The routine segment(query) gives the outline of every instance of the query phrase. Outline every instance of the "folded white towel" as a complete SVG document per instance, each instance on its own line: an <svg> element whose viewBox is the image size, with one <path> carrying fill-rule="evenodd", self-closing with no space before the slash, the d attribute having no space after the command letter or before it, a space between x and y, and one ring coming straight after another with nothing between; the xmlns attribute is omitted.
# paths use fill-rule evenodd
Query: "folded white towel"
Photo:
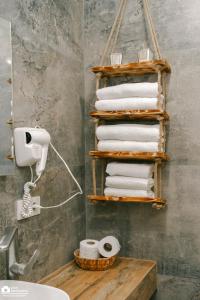
<svg viewBox="0 0 200 300"><path fill-rule="evenodd" d="M105 196L109 196L124 197L149 197L154 198L154 193L151 191L148 192L143 190L139 190L123 189L112 188L106 187L104 191Z"/></svg>
<svg viewBox="0 0 200 300"><path fill-rule="evenodd" d="M108 187L115 188L124 189L141 190L150 191L154 184L154 182L152 178L144 179L146 178L139 178L120 176L107 176L106 179L105 185Z"/></svg>
<svg viewBox="0 0 200 300"><path fill-rule="evenodd" d="M155 142L159 141L160 137L160 130L159 125L152 125L130 124L118 124L116 125L102 125L97 127L96 131L96 135L99 140L117 140L130 141Z"/></svg>
<svg viewBox="0 0 200 300"><path fill-rule="evenodd" d="M158 96L158 84L157 82L151 83L147 82L143 82L141 83L129 83L113 86L103 88L96 91L97 97L99 100L118 99L124 98L139 97L145 98L145 97L149 98L153 98Z"/></svg>
<svg viewBox="0 0 200 300"><path fill-rule="evenodd" d="M96 101L95 104L95 108L100 111L109 111L138 110L154 110L159 109L159 100L156 98L123 98L125 99L100 100Z"/></svg>
<svg viewBox="0 0 200 300"><path fill-rule="evenodd" d="M99 151L124 151L143 152L157 152L158 150L158 142L146 142L128 141L109 140L101 140L100 142L99 140L97 147Z"/></svg>
<svg viewBox="0 0 200 300"><path fill-rule="evenodd" d="M108 162L106 169L106 173L112 176L116 175L123 176L127 176L139 178L151 178L153 174L154 166L154 164L146 164L128 163L114 162L110 162L109 164Z"/></svg>

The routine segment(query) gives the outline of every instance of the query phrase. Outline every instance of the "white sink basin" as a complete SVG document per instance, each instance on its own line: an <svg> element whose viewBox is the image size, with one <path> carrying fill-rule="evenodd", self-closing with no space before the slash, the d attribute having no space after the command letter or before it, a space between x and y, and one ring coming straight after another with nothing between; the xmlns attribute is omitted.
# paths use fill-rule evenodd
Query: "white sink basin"
<svg viewBox="0 0 200 300"><path fill-rule="evenodd" d="M12 300L16 299L21 300L56 300L70 300L69 296L63 291L59 289L52 287L44 285L42 285L34 283L19 281L9 280L0 280L0 300Z"/></svg>

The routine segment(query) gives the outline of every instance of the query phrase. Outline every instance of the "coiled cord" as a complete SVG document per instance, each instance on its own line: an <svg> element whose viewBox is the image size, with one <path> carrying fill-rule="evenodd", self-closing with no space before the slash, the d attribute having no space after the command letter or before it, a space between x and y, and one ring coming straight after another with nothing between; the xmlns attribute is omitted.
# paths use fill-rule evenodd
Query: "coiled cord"
<svg viewBox="0 0 200 300"><path fill-rule="evenodd" d="M31 165L30 167L31 177L31 181L27 182L24 186L23 205L22 209L21 214L23 218L27 218L31 216L32 216L34 207L35 208L48 209L61 207L67 203L78 195L82 195L83 193L82 189L72 172L62 156L59 153L51 142L50 141L50 145L53 150L59 158L63 163L73 180L76 184L79 190L79 191L61 203L57 205L46 207L40 206L42 205L37 205L32 203L31 192L36 186L36 182L40 179L41 175L37 177L35 181L33 183L33 171Z"/></svg>
<svg viewBox="0 0 200 300"><path fill-rule="evenodd" d="M31 181L24 183L24 187L23 204L21 214L23 218L27 218L31 216L33 213L33 206L32 202L31 191L36 185Z"/></svg>

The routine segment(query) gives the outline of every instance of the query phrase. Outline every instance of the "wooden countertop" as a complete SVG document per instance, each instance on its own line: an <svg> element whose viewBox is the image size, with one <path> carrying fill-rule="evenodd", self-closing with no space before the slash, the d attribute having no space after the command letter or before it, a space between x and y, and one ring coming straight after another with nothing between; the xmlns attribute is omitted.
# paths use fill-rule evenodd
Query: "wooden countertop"
<svg viewBox="0 0 200 300"><path fill-rule="evenodd" d="M156 264L154 261L140 260L132 258L119 258L113 267L105 271L86 271L81 269L73 262L69 263L41 280L39 283L48 285L59 288L67 292L72 300L149 300L155 291L156 289Z"/></svg>

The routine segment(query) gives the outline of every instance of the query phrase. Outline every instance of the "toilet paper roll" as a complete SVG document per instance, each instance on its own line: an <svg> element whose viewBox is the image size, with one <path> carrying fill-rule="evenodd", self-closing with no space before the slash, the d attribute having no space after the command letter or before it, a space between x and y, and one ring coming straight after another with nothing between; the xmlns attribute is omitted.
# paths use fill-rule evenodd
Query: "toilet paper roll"
<svg viewBox="0 0 200 300"><path fill-rule="evenodd" d="M99 253L104 257L111 257L115 255L119 252L121 247L120 246L119 241L113 236L108 236L99 241L98 248Z"/></svg>
<svg viewBox="0 0 200 300"><path fill-rule="evenodd" d="M91 259L95 259L99 258L100 254L99 256L98 247L99 241L90 239L87 239L80 242L80 257L85 258Z"/></svg>

